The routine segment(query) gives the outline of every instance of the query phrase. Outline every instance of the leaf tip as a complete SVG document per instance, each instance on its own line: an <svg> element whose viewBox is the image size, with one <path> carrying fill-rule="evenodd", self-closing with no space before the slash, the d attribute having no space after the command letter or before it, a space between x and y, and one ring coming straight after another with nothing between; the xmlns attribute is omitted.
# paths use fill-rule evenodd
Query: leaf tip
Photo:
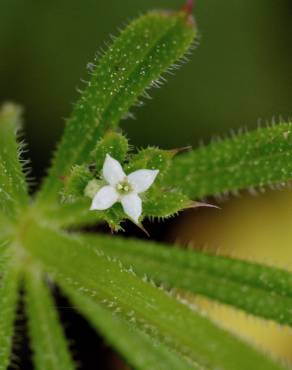
<svg viewBox="0 0 292 370"><path fill-rule="evenodd" d="M173 155L171 156L176 156L177 154L190 151L192 148L192 146L184 146L186 147L175 148L168 151Z"/></svg>
<svg viewBox="0 0 292 370"><path fill-rule="evenodd" d="M207 203L197 202L195 201L191 203L187 208L189 209L203 207L219 209L222 209L219 206Z"/></svg>
<svg viewBox="0 0 292 370"><path fill-rule="evenodd" d="M144 232L147 237L150 238L150 234L149 233L142 224L143 223L138 223L140 224L136 224L140 230Z"/></svg>

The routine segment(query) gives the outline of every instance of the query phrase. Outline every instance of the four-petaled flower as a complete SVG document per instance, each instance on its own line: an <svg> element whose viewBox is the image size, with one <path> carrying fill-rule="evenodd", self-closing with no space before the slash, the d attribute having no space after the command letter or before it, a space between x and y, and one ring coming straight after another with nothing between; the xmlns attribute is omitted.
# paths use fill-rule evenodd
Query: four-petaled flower
<svg viewBox="0 0 292 370"><path fill-rule="evenodd" d="M108 184L100 189L95 195L92 202L90 210L105 210L113 206L117 202L121 202L124 211L137 225L142 212L142 199L137 195L146 191L147 191L154 181L159 172L158 170L154 170L140 169L128 175L125 174L120 163L108 154L107 155L103 167L102 174L104 179Z"/></svg>

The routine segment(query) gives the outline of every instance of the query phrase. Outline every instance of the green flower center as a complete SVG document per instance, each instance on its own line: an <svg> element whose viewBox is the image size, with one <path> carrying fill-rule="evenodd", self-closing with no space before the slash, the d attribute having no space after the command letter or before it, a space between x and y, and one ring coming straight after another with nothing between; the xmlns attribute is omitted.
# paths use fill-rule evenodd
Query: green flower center
<svg viewBox="0 0 292 370"><path fill-rule="evenodd" d="M123 181L117 184L116 189L117 190L119 194L124 195L129 193L133 191L131 184L126 180Z"/></svg>

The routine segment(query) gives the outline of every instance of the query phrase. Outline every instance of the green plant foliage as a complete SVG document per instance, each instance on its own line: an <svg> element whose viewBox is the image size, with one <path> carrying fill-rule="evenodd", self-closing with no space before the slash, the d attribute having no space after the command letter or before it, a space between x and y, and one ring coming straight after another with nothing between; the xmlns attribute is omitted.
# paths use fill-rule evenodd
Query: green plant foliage
<svg viewBox="0 0 292 370"><path fill-rule="evenodd" d="M120 120L126 115L133 104L137 103L138 99L150 85L154 84L164 71L185 54L194 39L196 30L189 14L184 11L176 12L155 11L142 16L128 26L113 43L102 57L95 61L96 65L92 68L90 79L78 102L75 107L71 117L68 121L64 135L57 152L50 173L41 193L42 202L46 203L50 200L55 199L62 186L61 178L68 175L72 165L81 164L87 161L98 140L102 137L106 130L116 128Z"/></svg>
<svg viewBox="0 0 292 370"><path fill-rule="evenodd" d="M9 243L13 238L15 231L13 223L13 221L8 220L6 216L5 216L0 213L0 262L3 255L3 254L6 250ZM1 261L0 263L0 270L1 268Z"/></svg>
<svg viewBox="0 0 292 370"><path fill-rule="evenodd" d="M292 325L291 313L292 309L292 273L287 271L258 264L225 257L209 255L201 252L186 250L159 244L120 238L111 238L104 236L97 236L91 235L82 237L83 241L98 251L102 250L106 254L121 261L124 265L132 268L140 276L149 276L158 284L163 284L166 288L175 287L208 297L244 310L251 314L276 321L281 324Z"/></svg>
<svg viewBox="0 0 292 370"><path fill-rule="evenodd" d="M122 163L125 162L129 148L128 140L122 135L114 131L110 131L105 133L104 137L98 142L94 151L93 154L94 159L97 173L101 171L107 154L111 155L115 159Z"/></svg>
<svg viewBox="0 0 292 370"><path fill-rule="evenodd" d="M84 198L74 202L75 203L64 203L58 206L54 205L54 203L51 207L47 207L42 213L42 216L49 221L51 225L53 225L64 228L79 228L83 226L90 226L98 224L104 222L105 216L103 212L89 212L91 201L92 200L88 198Z"/></svg>
<svg viewBox="0 0 292 370"><path fill-rule="evenodd" d="M5 251L6 253L6 246L4 241L1 241L0 244L0 274L2 274L2 270L3 272L6 264L7 257Z"/></svg>
<svg viewBox="0 0 292 370"><path fill-rule="evenodd" d="M19 272L17 268L12 265L11 261L6 261L5 267L0 272L1 279L0 282L0 370L6 370L10 362L10 359L12 347L12 342L14 330L14 323L16 315L18 296L18 292Z"/></svg>
<svg viewBox="0 0 292 370"><path fill-rule="evenodd" d="M217 368L229 370L247 370L257 363L257 370L284 369L282 367L223 330L218 328L208 320L185 305L180 303L161 290L137 277L130 271L123 268L121 264L111 261L106 257L81 242L77 236L73 238L67 235L37 224L33 219L22 233L22 241L24 248L50 272L54 278L63 288L67 286L84 296L93 300L130 324L163 343L176 352L187 359L194 368L199 364L200 368ZM81 311L85 309L81 307Z"/></svg>
<svg viewBox="0 0 292 370"><path fill-rule="evenodd" d="M149 190L146 200L144 204L144 211L147 216L150 217L166 218L174 215L180 211L187 208L191 207L193 203L189 198L177 189L160 189L158 190L154 188Z"/></svg>
<svg viewBox="0 0 292 370"><path fill-rule="evenodd" d="M127 167L127 171L130 172L143 168L154 169L158 169L160 172L157 180L147 193L144 200L144 212L146 216L151 217L166 218L175 214L179 211L190 207L193 203L181 190L166 183L165 179L172 165L173 158L177 154L177 150L163 150L153 147L148 147L148 148L140 150L137 154L133 155Z"/></svg>
<svg viewBox="0 0 292 370"><path fill-rule="evenodd" d="M190 14L193 2L189 0L181 10L176 12L153 11L130 23L102 56L92 64L89 81L67 122L65 133L55 154L52 167L40 191L31 203L29 198L16 138L21 113L17 106L5 104L0 112L0 370L7 369L10 356L20 276L24 278L29 328L34 354L35 368L42 370L73 369L74 367L49 288L44 281L45 276L58 285L76 307L124 358L133 368L142 370L155 369L282 370L286 368L214 324L186 302L181 302L171 292L172 287L182 289L232 305L253 314L291 325L292 299L292 275L282 270L222 257L218 257L140 241L74 233L73 229L105 222L115 231L122 230L122 224L127 218L120 204L124 194L140 196L143 207L141 215L137 197L134 209L140 215L133 218L139 227L145 217L168 217L185 208L198 206L197 198L253 187L261 187L292 181L292 124L288 123L256 131L216 143L175 157L177 150L167 151L151 147L134 152L123 135L117 132L119 122L140 99L147 96L147 88L160 84L160 76L187 52L195 37L196 27ZM113 183L113 200L118 201L104 211L90 211L93 198L106 181L102 174L102 168L107 154L118 160L124 168L126 176L139 169L160 170L151 174L156 178L149 190L129 181L120 170L120 175L123 179Z"/></svg>
<svg viewBox="0 0 292 370"><path fill-rule="evenodd" d="M74 227L102 222L107 222L113 230L117 231L121 229L121 223L128 218L118 203L106 211L90 212L95 214L89 216L90 201L81 198L88 197L92 199L101 188L107 184L103 178L102 169L107 154L116 156L114 158L120 161L128 159L124 166L127 175L135 171L143 169L158 170L159 174L153 185L144 193L141 196L143 203L143 213L141 221L146 217L155 217L164 218L172 216L182 209L189 208L195 204L179 190L175 188L166 187L164 181L167 172L171 166L176 151L168 151L153 147L146 148L133 155L127 154L128 146L128 141L120 134L109 132L104 139L100 140L93 154L95 158L102 158L96 165L76 165L72 168L71 173L65 183L63 193L63 199L65 203L74 203L71 207L66 206L56 207L54 203L50 204L55 215L53 218L62 222L58 226L69 226ZM77 220L74 216L73 211L77 216ZM49 213L46 210L48 218Z"/></svg>
<svg viewBox="0 0 292 370"><path fill-rule="evenodd" d="M155 170L159 170L164 175L171 165L171 161L175 154L175 152L173 151L162 150L158 148L154 147L150 147L141 150L131 157L130 163L126 167L127 172L132 172L144 168ZM160 179L162 178L160 175Z"/></svg>
<svg viewBox="0 0 292 370"><path fill-rule="evenodd" d="M88 163L88 165L74 165L72 168L68 177L64 179L64 186L62 191L63 201L65 203L75 203L79 201L79 205L85 196L92 199L98 190L105 184L101 174L106 155L108 154L120 162L124 162L126 158L129 149L128 140L122 135L113 131L111 131L106 133L104 137L98 142L95 149L92 153L92 163ZM87 212L89 207L86 201Z"/></svg>
<svg viewBox="0 0 292 370"><path fill-rule="evenodd" d="M71 370L76 369L74 365L69 352L67 342L63 333L50 291L43 281L42 273L34 266L31 266L30 271L25 273L26 301L26 306L28 317L28 323L33 353L34 364L36 369L47 370Z"/></svg>
<svg viewBox="0 0 292 370"><path fill-rule="evenodd" d="M183 370L195 369L183 357L170 350L170 349L159 341L152 338L144 332L134 327L125 320L121 319L117 315L113 315L110 310L105 309L94 300L79 293L65 284L63 288L71 301L80 311L108 341L108 342L122 354L129 364L131 364L136 369L168 370L172 368Z"/></svg>
<svg viewBox="0 0 292 370"><path fill-rule="evenodd" d="M62 193L63 202L72 203L84 196L84 190L90 180L92 180L93 176L89 169L86 165L76 165L72 167L69 177L64 179L64 187Z"/></svg>
<svg viewBox="0 0 292 370"><path fill-rule="evenodd" d="M17 212L28 203L27 188L24 176L22 172L22 166L19 161L20 154L21 150L16 142L16 136L20 126L20 122L21 108L11 103L5 103L0 110L0 212L7 216L14 218Z"/></svg>
<svg viewBox="0 0 292 370"><path fill-rule="evenodd" d="M292 123L282 123L275 126L265 128L261 128L253 132L242 134L232 138L213 143L177 157L172 169L169 173L168 182L175 185L181 189L191 198L199 198L212 195L218 195L247 188L251 188L255 187L262 188L270 185L286 183L292 179Z"/></svg>

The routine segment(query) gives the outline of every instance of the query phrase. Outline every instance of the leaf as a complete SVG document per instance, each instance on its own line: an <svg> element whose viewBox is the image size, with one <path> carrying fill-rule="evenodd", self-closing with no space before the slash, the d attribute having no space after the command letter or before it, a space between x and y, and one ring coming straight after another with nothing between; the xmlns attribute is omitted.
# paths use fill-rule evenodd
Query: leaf
<svg viewBox="0 0 292 370"><path fill-rule="evenodd" d="M146 194L146 198L143 207L143 212L148 216L152 217L165 218L170 217L176 214L183 209L191 207L193 202L186 196L177 189L159 189L153 188Z"/></svg>
<svg viewBox="0 0 292 370"><path fill-rule="evenodd" d="M244 310L251 314L276 321L281 324L292 325L292 273L280 269L243 261L227 257L209 255L201 252L181 249L169 246L135 240L92 235L82 237L83 242L89 245L96 251L102 251L113 258L119 259L124 265L132 268L140 276L148 276L157 283L163 284L167 287L177 287L233 306Z"/></svg>
<svg viewBox="0 0 292 370"><path fill-rule="evenodd" d="M283 123L272 127L262 128L249 133L241 134L236 137L209 144L209 145L179 156L175 160L172 168L168 174L168 183L179 188L190 197L193 199L254 187L262 187L280 183L286 183L292 179L292 123Z"/></svg>
<svg viewBox="0 0 292 370"><path fill-rule="evenodd" d="M192 364L198 365L202 368L216 368L224 370L248 370L257 366L257 370L284 369L281 365L277 364L227 332L217 327L207 319L162 291L138 278L130 271L125 270L120 264L112 261L81 242L77 236L73 237L58 232L45 226L38 225L34 220L30 220L21 234L23 247L50 272L56 281L61 285L65 285L107 309L137 329L149 335L155 340L159 340L177 353L183 356Z"/></svg>
<svg viewBox="0 0 292 370"><path fill-rule="evenodd" d="M160 341L155 340L143 332L133 327L123 320L114 315L93 300L77 292L73 289L64 284L63 288L70 299L76 306L81 313L87 318L102 335L102 336L108 340L109 344L119 351L135 369L140 370L146 369L157 370L167 370L172 369L189 370L194 368L182 357L172 352L168 347L163 345Z"/></svg>
<svg viewBox="0 0 292 370"><path fill-rule="evenodd" d="M12 343L14 331L14 325L16 314L17 307L18 293L19 273L17 268L12 265L11 261L5 260L4 270L2 266L0 285L0 370L6 370L10 362L10 359L12 347Z"/></svg>
<svg viewBox="0 0 292 370"><path fill-rule="evenodd" d="M26 307L28 315L28 324L32 347L34 364L36 369L47 370L71 370L75 368L69 352L67 340L65 338L54 304L50 291L43 281L40 271L32 266L30 266L30 271L26 271L25 276L26 298Z"/></svg>
<svg viewBox="0 0 292 370"><path fill-rule="evenodd" d="M159 11L153 11L139 18L133 22L119 35L101 58L95 61L96 64L92 70L90 79L67 123L64 135L58 149L48 178L45 183L40 195L42 202L47 203L56 198L62 186L61 178L67 176L72 165L81 164L88 161L91 153L97 142L104 134L106 130L116 128L119 122L144 93L147 88L151 85L177 60L184 55L193 41L196 31L194 24L186 11L173 12Z"/></svg>
<svg viewBox="0 0 292 370"><path fill-rule="evenodd" d="M16 137L20 124L21 108L11 103L5 103L0 110L0 212L9 217L14 218L21 209L28 204L28 196L26 182L22 170L22 166L19 159L21 150L16 142Z"/></svg>

